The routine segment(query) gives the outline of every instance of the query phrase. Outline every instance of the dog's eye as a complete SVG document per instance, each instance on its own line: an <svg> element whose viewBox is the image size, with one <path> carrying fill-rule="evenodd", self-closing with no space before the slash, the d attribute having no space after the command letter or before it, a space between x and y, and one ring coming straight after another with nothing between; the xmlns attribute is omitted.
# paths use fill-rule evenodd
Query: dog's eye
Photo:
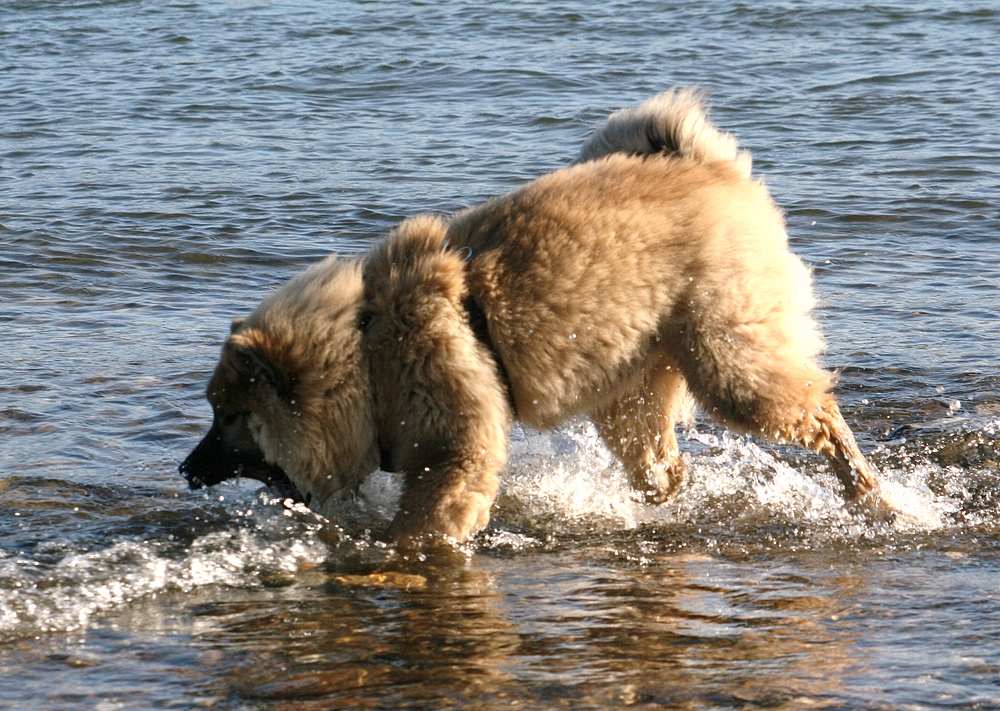
<svg viewBox="0 0 1000 711"><path fill-rule="evenodd" d="M366 331L372 319L373 315L370 311L362 310L358 316L358 327L362 332Z"/></svg>
<svg viewBox="0 0 1000 711"><path fill-rule="evenodd" d="M237 424L240 419L244 417L245 413L239 412L228 412L226 413L220 413L219 417L219 421L222 427L227 428Z"/></svg>

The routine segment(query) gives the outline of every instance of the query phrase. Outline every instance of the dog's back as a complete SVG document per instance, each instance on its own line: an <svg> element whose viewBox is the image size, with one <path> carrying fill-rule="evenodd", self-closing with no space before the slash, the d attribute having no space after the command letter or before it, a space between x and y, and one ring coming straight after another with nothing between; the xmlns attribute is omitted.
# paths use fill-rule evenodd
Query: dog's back
<svg viewBox="0 0 1000 711"><path fill-rule="evenodd" d="M823 346L808 314L811 303L809 273L788 249L782 218L761 182L750 180L750 155L738 149L735 139L708 124L696 92L674 91L656 96L636 108L616 113L587 141L577 164L543 177L511 193L455 216L447 234L451 245L470 248L468 286L488 318L490 336L510 374L518 416L527 423L545 427L605 404L649 368L649 358L665 354L680 363L682 340L675 331L686 321L725 329L745 321L766 321L780 313L784 330L798 330L794 343L800 360L810 361Z"/></svg>

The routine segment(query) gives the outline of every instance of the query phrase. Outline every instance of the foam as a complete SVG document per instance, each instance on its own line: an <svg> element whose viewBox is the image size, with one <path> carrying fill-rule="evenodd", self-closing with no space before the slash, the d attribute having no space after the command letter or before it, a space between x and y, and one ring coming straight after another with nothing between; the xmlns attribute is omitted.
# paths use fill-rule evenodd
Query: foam
<svg viewBox="0 0 1000 711"><path fill-rule="evenodd" d="M690 477L675 499L660 506L649 506L635 499L621 466L603 446L593 425L580 421L549 434L517 429L511 439L510 458L490 528L468 549L519 553L539 549L555 538L627 532L650 527L663 531L683 550L689 538L697 551L706 536L728 536L742 548L753 549L760 535L801 535L818 544L864 539L905 545L906 536L997 522L993 509L968 509L975 496L970 491L984 473L946 468L900 450L881 447L872 458L894 462L881 468L884 499L898 515L889 523L870 520L844 506L836 479L818 459L783 449L772 451L749 439L705 428L692 428L681 438ZM281 501L245 482L225 484L201 495L212 505L193 506L187 498L171 500L179 509L178 531L201 531L186 545L161 531L160 537L110 534L98 549L73 551L71 540L29 553L0 552L0 639L81 628L106 611L164 593L189 592L212 585L251 590L271 583L276 576L291 584L304 571L329 562L355 561L373 567L390 559L393 552L372 533L384 529L396 509L402 488L400 476L376 471L352 498L327 511L329 519L291 501ZM643 534L625 548L641 553L647 537ZM1000 421L979 430L990 436L1000 431Z"/></svg>
<svg viewBox="0 0 1000 711"><path fill-rule="evenodd" d="M838 482L823 463L792 467L784 458L746 438L694 429L687 431L683 448L698 450L685 456L689 478L675 499L660 506L649 506L634 499L622 468L604 448L592 424L578 423L553 433L521 432L514 437L511 462L502 487L499 515L516 525L553 528L557 533L618 529L628 530L651 524L660 526L695 522L708 518L759 521L768 518L825 528L857 532L860 525L870 535L880 524L866 521L844 504ZM935 495L926 484L935 471L932 465L899 471L883 471L883 495L890 508L898 512L889 528L901 532L933 531L949 525L949 518L961 505L951 497Z"/></svg>
<svg viewBox="0 0 1000 711"><path fill-rule="evenodd" d="M263 492L232 502L245 524L230 524L226 529L209 532L195 539L179 556L169 541L120 538L97 550L69 553L49 567L30 557L0 552L0 579L6 583L0 591L0 637L80 629L101 613L146 597L168 592L185 592L211 585L245 588L260 587L268 576L293 574L302 568L318 565L329 552L317 535L324 521L303 507L290 503L282 504Z"/></svg>

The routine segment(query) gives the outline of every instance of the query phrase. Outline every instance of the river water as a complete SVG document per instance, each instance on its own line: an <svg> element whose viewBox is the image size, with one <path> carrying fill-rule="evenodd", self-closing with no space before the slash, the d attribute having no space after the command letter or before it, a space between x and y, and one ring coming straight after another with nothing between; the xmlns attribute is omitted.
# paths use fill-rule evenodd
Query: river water
<svg viewBox="0 0 1000 711"><path fill-rule="evenodd" d="M1000 64L1000 7L955 0L860 3L813 1L643 3L574 1L482 3L196 0L0 0L0 709L599 709L1000 708ZM889 527L846 515L831 473L812 455L734 437L701 420L681 437L692 479L676 502L650 509L631 501L624 478L585 421L549 434L518 430L491 528L454 560L402 561L363 533L390 518L399 482L379 473L342 513L350 531L242 481L190 493L175 469L205 431L211 415L201 394L230 320L322 254L357 254L403 216L470 205L572 161L585 135L609 112L671 86L696 84L708 89L714 122L737 135L787 214L793 248L814 268L829 367L838 369L843 411L906 514Z"/></svg>

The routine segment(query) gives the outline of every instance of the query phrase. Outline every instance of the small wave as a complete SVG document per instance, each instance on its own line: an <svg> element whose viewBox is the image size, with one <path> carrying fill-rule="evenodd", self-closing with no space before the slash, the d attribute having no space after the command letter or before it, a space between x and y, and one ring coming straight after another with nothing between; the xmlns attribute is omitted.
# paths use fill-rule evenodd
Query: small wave
<svg viewBox="0 0 1000 711"><path fill-rule="evenodd" d="M635 500L622 468L605 448L591 423L580 422L548 434L519 429L511 439L511 454L490 528L468 549L499 554L516 554L606 537L630 552L661 543L684 554L735 549L747 553L849 543L899 547L945 529L957 532L999 523L994 501L1000 494L1000 474L987 458L971 469L934 461L944 437L916 447L910 442L884 443L871 455L883 477L883 497L898 514L891 524L874 522L845 508L836 478L816 458L785 447L773 451L745 438L697 426L684 437L689 477L676 499L657 507ZM6 489L6 500L30 526L56 529L19 549L0 550L0 640L82 628L104 613L141 599L213 586L247 589L294 584L306 570L371 571L393 560L393 551L371 532L383 530L395 513L402 490L400 476L376 471L354 497L324 512L329 518L243 482L227 483L202 494L183 494L171 499L143 492L20 479ZM990 453L1000 434L1000 421L952 438L979 444L977 451ZM82 510L91 528L76 527L58 513Z"/></svg>
<svg viewBox="0 0 1000 711"><path fill-rule="evenodd" d="M324 524L321 518L304 507L275 499L264 492L241 491L228 503L228 513L209 524L220 528L199 535L188 546L179 546L165 530L159 539L113 536L103 548L66 554L52 563L39 554L0 552L0 639L83 628L98 614L142 598L170 592L186 592L209 585L249 588L272 584L274 580L320 564L329 550L318 535ZM173 522L179 529L196 525L204 511L193 508L190 517Z"/></svg>

